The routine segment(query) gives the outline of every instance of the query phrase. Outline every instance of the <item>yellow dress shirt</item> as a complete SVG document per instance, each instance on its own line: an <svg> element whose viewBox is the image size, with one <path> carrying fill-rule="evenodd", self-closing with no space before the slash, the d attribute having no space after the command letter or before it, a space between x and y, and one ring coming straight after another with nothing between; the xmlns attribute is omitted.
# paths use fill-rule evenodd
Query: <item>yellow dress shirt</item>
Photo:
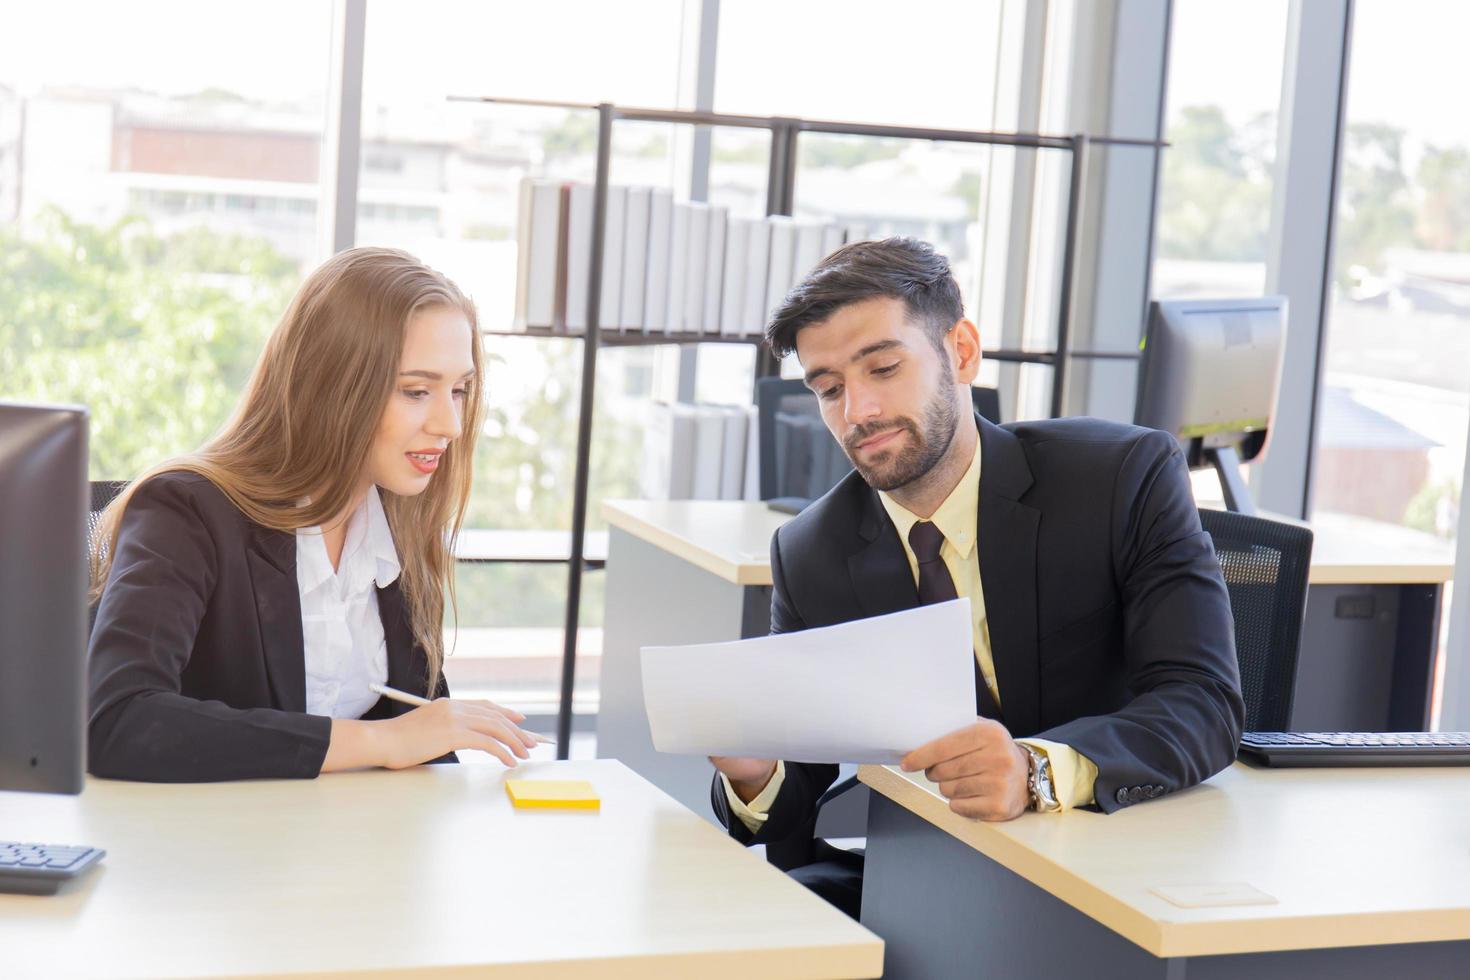
<svg viewBox="0 0 1470 980"><path fill-rule="evenodd" d="M968 596L971 602L973 647L985 682L998 705L1003 705L996 679L976 549L981 461L980 443L977 438L972 462L956 486L930 519L945 537L939 553L951 575L958 596ZM1051 765L1053 783L1062 810L1094 803L1095 764L1069 746L1043 739L1026 738L1016 740L1046 754ZM784 763L779 761L775 772L763 791L748 804L740 801L727 779L721 775L732 812L755 834L763 823L784 779ZM916 583L918 579L918 562L908 542L909 529L921 519L893 500L887 493L879 492L880 501L896 528Z"/></svg>

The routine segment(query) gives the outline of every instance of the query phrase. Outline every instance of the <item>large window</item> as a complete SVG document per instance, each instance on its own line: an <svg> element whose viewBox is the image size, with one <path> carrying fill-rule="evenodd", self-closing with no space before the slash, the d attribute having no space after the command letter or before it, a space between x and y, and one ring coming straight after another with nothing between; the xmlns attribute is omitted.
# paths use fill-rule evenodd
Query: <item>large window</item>
<svg viewBox="0 0 1470 980"><path fill-rule="evenodd" d="M1264 288L1288 4L1278 0L1246 0L1224 4L1214 0L1176 0L1172 9L1164 162L1159 198L1153 292L1156 298L1259 296Z"/></svg>
<svg viewBox="0 0 1470 980"><path fill-rule="evenodd" d="M487 420L477 451L475 490L466 525L478 530L518 532L570 529L583 349L580 339L510 336L514 311L519 191L523 178L592 181L598 118L590 111L450 102L449 96L484 96L669 108L691 99L684 51L699 5L663 0L632 10L616 4L561 0L535 5L374 2L367 17L356 243L390 245L410 250L450 276L473 296L487 337ZM445 673L456 692L482 694L534 711L555 711L560 675L567 566L495 563L459 566L458 629ZM679 358L674 348L605 347L599 352L588 526L601 529L600 500L641 496L638 478L644 423L655 391L669 387ZM688 198L688 135L671 127L617 123L611 172L613 184L667 187ZM595 708L603 606L601 573L584 577L576 704L580 712ZM520 539L511 534L492 539L501 557L514 557Z"/></svg>
<svg viewBox="0 0 1470 980"><path fill-rule="evenodd" d="M1448 540L1457 530L1470 400L1470 125L1459 96L1470 87L1470 69L1460 43L1470 29L1470 10L1457 3L1396 4L1381 0L1356 3L1326 352L1313 475L1314 512L1341 520L1397 525Z"/></svg>
<svg viewBox="0 0 1470 980"><path fill-rule="evenodd" d="M854 0L837 6L760 0L721 4L715 107L727 112L956 128L985 128L990 123L998 62L994 55L1002 0L922 0L901 6L879 0Z"/></svg>
<svg viewBox="0 0 1470 980"><path fill-rule="evenodd" d="M123 480L168 456L198 447L228 415L263 341L305 270L318 260L316 208L329 31L327 3L260 2L222 31L218 12L200 5L144 0L126 5L64 2L9 7L0 45L0 397L83 403L91 408L91 475Z"/></svg>
<svg viewBox="0 0 1470 980"><path fill-rule="evenodd" d="M1036 130L1038 120L1019 117L1019 106L1033 96L1021 92L1021 48L1027 42L1022 4L930 0L901 7L878 2L846 3L838 16L822 5L794 5L763 0L722 7L715 105L723 111L956 130ZM1031 264L1036 293L1055 293L1059 259L1050 253L1039 257L1014 247L1013 227L1030 219L1030 170L1038 156L1034 151L979 145L870 137L805 134L800 138L794 207L796 217L836 222L859 236L912 235L933 242L951 261L967 307L987 348L1049 347L1054 340L1048 304L1008 301L1007 276ZM716 131L711 174L711 199L745 215L763 213L769 140L765 133ZM1000 372L998 362L985 361L980 382L1001 387L1008 414L1029 403L1044 405L1051 372ZM801 77L825 80L820 84L793 86L786 65L799 65ZM1042 396L1029 399L1011 388L1029 387Z"/></svg>

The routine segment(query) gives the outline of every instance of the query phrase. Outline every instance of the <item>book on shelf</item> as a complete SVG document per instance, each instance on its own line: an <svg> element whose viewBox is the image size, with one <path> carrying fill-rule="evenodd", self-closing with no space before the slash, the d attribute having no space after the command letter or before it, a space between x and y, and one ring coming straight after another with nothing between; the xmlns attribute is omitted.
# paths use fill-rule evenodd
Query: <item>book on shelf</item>
<svg viewBox="0 0 1470 980"><path fill-rule="evenodd" d="M792 284L793 261L796 247L797 223L788 216L774 215L764 219L768 227L769 240L766 292L759 319L767 323L783 301Z"/></svg>
<svg viewBox="0 0 1470 980"><path fill-rule="evenodd" d="M560 239L563 228L561 219L562 187L559 182L524 178L521 185L517 233L517 287L513 324L516 331L554 328L558 322L559 283L565 282L565 271L558 267L561 256Z"/></svg>
<svg viewBox="0 0 1470 980"><path fill-rule="evenodd" d="M771 225L769 221L761 220L753 223L747 243L747 253L744 265L744 292L741 315L741 336L759 336L764 330L766 321L763 316L765 310L767 269L771 240Z"/></svg>
<svg viewBox="0 0 1470 980"><path fill-rule="evenodd" d="M640 474L640 492L653 499L747 499L756 457L750 437L755 425L755 407L704 403L661 403L652 404L645 429Z"/></svg>
<svg viewBox="0 0 1470 980"><path fill-rule="evenodd" d="M724 436L722 444L722 466L719 499L738 500L744 497L744 474L746 458L747 429L750 417L745 406L724 406Z"/></svg>
<svg viewBox="0 0 1470 980"><path fill-rule="evenodd" d="M796 242L788 291L791 287L800 282L817 266L826 253L822 251L825 231L827 227L825 222L799 221L796 225Z"/></svg>
<svg viewBox="0 0 1470 980"><path fill-rule="evenodd" d="M644 432L644 442L640 473L641 492L651 499L664 500L690 499L693 487L693 462L695 450L696 410L693 406L682 403L657 402L651 405Z"/></svg>
<svg viewBox="0 0 1470 980"><path fill-rule="evenodd" d="M668 300L666 305L668 312L664 333L675 333L681 330L684 310L687 278L691 210L686 203L674 203L672 209L670 259L668 271Z"/></svg>
<svg viewBox="0 0 1470 980"><path fill-rule="evenodd" d="M711 206L709 212L708 245L706 257L706 274L704 284L704 301L700 319L701 333L718 335L721 331L720 315L725 267L725 254L728 224L728 208L721 206Z"/></svg>
<svg viewBox="0 0 1470 980"><path fill-rule="evenodd" d="M685 206L689 209L689 218L684 308L675 330L680 333L700 333L704 308L704 290L707 273L707 262L709 239L710 207L703 202L691 202Z"/></svg>
<svg viewBox="0 0 1470 980"><path fill-rule="evenodd" d="M760 500L760 475L759 471L760 447L758 417L758 410L755 405L743 406L746 417L746 439L744 445L743 493L739 499L754 501Z"/></svg>
<svg viewBox="0 0 1470 980"><path fill-rule="evenodd" d="M672 214L673 208L672 193L666 189L653 189L650 200L649 241L643 322L642 327L645 334L668 332L669 268L671 257Z"/></svg>
<svg viewBox="0 0 1470 980"><path fill-rule="evenodd" d="M646 187L631 187L627 189L623 223L624 231L621 241L622 267L619 325L625 330L632 329L641 330L645 320L645 286L648 270L651 189Z"/></svg>
<svg viewBox="0 0 1470 980"><path fill-rule="evenodd" d="M753 227L757 223L755 219L731 216L727 222L719 327L720 334L727 337L743 335L744 329L742 320L743 312L745 269L749 248L749 241Z"/></svg>
<svg viewBox="0 0 1470 980"><path fill-rule="evenodd" d="M727 208L699 202L674 202L671 191L656 188L612 186L608 187L598 318L601 329L650 335L758 337L792 288L844 241L859 241L867 228L777 215L758 218L731 216ZM518 331L552 329L577 334L587 331L595 190L593 185L526 178L521 185L517 230L518 256L514 326Z"/></svg>
<svg viewBox="0 0 1470 980"><path fill-rule="evenodd" d="M700 404L695 406L695 444L692 464L693 468L691 482L690 499L711 500L720 498L724 466L725 412L722 406Z"/></svg>
<svg viewBox="0 0 1470 980"><path fill-rule="evenodd" d="M590 284L590 270L594 204L594 187L583 183L570 183L565 186L563 198L566 232L563 242L566 270L565 315L564 324L566 331L573 334L585 334L588 323L588 295Z"/></svg>
<svg viewBox="0 0 1470 980"><path fill-rule="evenodd" d="M604 235L599 324L600 329L607 330L619 329L621 325L621 295L624 225L627 201L627 187L611 186L607 188L607 200Z"/></svg>

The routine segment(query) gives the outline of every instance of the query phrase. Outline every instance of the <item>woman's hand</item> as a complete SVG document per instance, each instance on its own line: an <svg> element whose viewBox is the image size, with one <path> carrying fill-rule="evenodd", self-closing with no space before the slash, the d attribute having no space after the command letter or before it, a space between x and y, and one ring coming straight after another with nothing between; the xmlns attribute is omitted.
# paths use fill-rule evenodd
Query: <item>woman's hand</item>
<svg viewBox="0 0 1470 980"><path fill-rule="evenodd" d="M529 758L529 749L536 745L535 737L517 727L525 715L489 701L440 698L392 719L370 721L333 719L330 742L321 772L376 766L398 769L416 765L462 749L479 749L494 755L509 767L516 767L516 760Z"/></svg>

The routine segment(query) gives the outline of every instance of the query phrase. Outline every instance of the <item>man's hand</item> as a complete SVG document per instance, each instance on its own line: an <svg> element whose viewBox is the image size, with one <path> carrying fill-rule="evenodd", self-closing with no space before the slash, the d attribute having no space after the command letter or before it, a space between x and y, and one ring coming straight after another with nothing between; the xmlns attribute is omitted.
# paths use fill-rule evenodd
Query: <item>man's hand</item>
<svg viewBox="0 0 1470 980"><path fill-rule="evenodd" d="M1025 811L1029 803L1028 774L1028 754L1010 736L1006 727L992 720L980 718L977 723L937 739L915 749L902 759L902 768L906 771L924 770L927 777L937 784L942 795L949 799L951 810L961 815L991 821L1012 820Z"/></svg>
<svg viewBox="0 0 1470 980"><path fill-rule="evenodd" d="M731 787L743 803L749 804L765 787L775 773L776 761L741 757L720 757L710 756L711 763L730 780Z"/></svg>

